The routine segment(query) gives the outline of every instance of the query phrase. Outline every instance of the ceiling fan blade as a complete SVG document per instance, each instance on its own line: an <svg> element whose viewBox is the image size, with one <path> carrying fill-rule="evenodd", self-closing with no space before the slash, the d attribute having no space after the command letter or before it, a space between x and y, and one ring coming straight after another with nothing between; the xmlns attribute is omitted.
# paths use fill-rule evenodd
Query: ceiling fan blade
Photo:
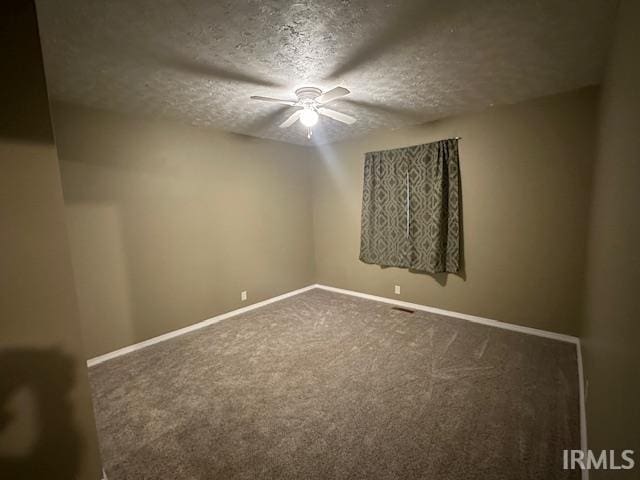
<svg viewBox="0 0 640 480"><path fill-rule="evenodd" d="M304 109L300 109L296 111L291 115L291 116L280 125L280 128L286 128L290 126L298 120L303 110Z"/></svg>
<svg viewBox="0 0 640 480"><path fill-rule="evenodd" d="M294 101L280 99L270 98L272 97L254 96L249 97L254 100L264 101L269 102L282 104L292 106L296 104L296 102Z"/></svg>
<svg viewBox="0 0 640 480"><path fill-rule="evenodd" d="M320 103L324 104L341 97L349 94L350 92L349 90L343 87L336 87L332 89L319 96L316 100Z"/></svg>
<svg viewBox="0 0 640 480"><path fill-rule="evenodd" d="M318 113L319 113L333 119L343 123L351 125L356 122L355 118L349 115L330 109L323 107L317 109Z"/></svg>

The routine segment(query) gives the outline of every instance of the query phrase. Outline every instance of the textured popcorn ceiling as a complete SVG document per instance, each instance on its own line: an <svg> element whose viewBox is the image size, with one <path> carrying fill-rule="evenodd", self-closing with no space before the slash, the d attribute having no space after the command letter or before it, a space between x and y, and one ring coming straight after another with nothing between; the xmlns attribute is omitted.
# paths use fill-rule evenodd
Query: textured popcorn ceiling
<svg viewBox="0 0 640 480"><path fill-rule="evenodd" d="M277 127L293 110L287 107L249 100L250 95L292 98L295 88L310 84L326 90L340 84L353 92L330 107L354 116L359 120L351 127L322 116L314 132L314 142L323 143L357 137L378 128L397 128L495 104L505 104L600 82L617 0L479 0L401 1L352 0L294 1L260 0L38 0L38 7L50 95L57 100L130 113L177 119L192 124L294 143L308 144L303 127L298 123L286 130Z"/></svg>

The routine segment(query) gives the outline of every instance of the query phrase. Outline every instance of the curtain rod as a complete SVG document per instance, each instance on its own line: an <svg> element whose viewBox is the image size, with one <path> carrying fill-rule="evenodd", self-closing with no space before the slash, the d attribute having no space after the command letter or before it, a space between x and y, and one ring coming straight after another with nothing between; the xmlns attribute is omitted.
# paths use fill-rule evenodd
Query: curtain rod
<svg viewBox="0 0 640 480"><path fill-rule="evenodd" d="M384 152L392 150L396 150L409 148L416 147L420 146L422 144L416 144L418 145L414 145L403 147L396 147L389 149L379 150L375 150L364 153L377 153ZM439 140L434 141L428 143L435 143L441 141L450 140L454 139L459 140L463 138L459 136L454 136L456 137L449 137Z"/></svg>

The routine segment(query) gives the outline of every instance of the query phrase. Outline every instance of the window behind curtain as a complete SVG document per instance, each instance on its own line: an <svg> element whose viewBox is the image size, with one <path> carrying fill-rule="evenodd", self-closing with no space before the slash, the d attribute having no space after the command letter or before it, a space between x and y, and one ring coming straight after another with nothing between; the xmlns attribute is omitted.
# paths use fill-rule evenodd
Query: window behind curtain
<svg viewBox="0 0 640 480"><path fill-rule="evenodd" d="M389 150L365 153L360 260L366 263L407 268L418 271L430 273L448 272L455 273L460 271L461 242L460 213L460 185L458 143L455 138L426 144Z"/></svg>

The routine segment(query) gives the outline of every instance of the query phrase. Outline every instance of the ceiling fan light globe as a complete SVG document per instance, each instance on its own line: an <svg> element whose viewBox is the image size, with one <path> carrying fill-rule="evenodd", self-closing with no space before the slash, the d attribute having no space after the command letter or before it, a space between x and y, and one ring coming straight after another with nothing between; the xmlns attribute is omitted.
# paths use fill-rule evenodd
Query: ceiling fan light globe
<svg viewBox="0 0 640 480"><path fill-rule="evenodd" d="M311 127L315 125L318 121L319 115L313 110L309 109L305 109L300 116L300 121L303 125L307 127Z"/></svg>

